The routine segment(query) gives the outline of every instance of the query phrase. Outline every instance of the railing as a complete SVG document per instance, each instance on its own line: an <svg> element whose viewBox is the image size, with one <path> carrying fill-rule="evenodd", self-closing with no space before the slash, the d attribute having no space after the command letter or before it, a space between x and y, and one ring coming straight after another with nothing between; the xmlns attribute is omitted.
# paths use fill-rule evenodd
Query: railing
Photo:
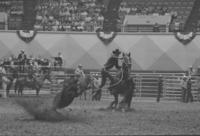
<svg viewBox="0 0 200 136"><path fill-rule="evenodd" d="M181 96L182 92L180 84L182 79L183 75L185 75L185 72L178 72L174 73L166 72L159 72L155 73L151 72L137 72L139 73L134 72L130 74L134 79L136 87L134 96L138 98L147 97L152 98L156 98L158 93L158 79L160 75L162 75L163 81L163 91L162 96L161 94L162 99L169 100L181 100ZM193 89L192 92L193 93L195 98L196 98L196 84L193 84ZM93 72L91 73L100 75L100 73L98 72ZM195 82L195 77L193 80L193 83ZM104 95L108 95L108 93L104 93Z"/></svg>
<svg viewBox="0 0 200 136"><path fill-rule="evenodd" d="M181 81L184 74L185 76L185 72L175 73L163 73L161 72L157 73L147 72L149 73L144 72L140 72L138 73L132 72L131 75L134 79L136 86L134 97L139 98L156 98L158 93L158 79L160 75L162 75L163 81L163 91L161 97L161 99L166 100L176 100L181 101L182 92L181 87ZM61 82L67 77L68 77L75 74L66 73L62 71L53 71L52 75L53 83L49 83L44 85L43 89L48 90L54 92L61 90L62 86ZM197 84L197 80L196 76L192 76L192 92L194 99L195 100L199 100L198 95ZM111 97L109 92L107 89L109 84L109 80L103 89L103 92L102 97L108 99L112 98ZM95 74L99 76L100 77L101 76L99 71L94 72L94 70L87 74ZM115 75L115 72L112 72L112 75Z"/></svg>

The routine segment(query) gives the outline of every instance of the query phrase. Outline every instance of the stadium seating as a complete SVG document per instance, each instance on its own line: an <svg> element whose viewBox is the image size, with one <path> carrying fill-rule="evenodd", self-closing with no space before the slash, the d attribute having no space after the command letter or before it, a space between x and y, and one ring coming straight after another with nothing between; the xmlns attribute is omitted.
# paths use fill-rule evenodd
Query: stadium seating
<svg viewBox="0 0 200 136"><path fill-rule="evenodd" d="M185 24L192 10L193 5L195 1L195 0L154 0L124 0L122 4L121 5L121 9L126 9L128 12L127 11L125 15L146 15L155 14L162 15L169 14L173 17L172 18L170 25L170 30L173 31L176 23L177 24L178 21L179 23L178 29L183 29ZM146 31L149 31L148 28ZM134 28L133 31L135 31ZM129 30L128 30L129 32L131 31ZM123 29L126 30L128 29ZM140 31L139 29L138 31ZM142 30L144 31L146 30Z"/></svg>
<svg viewBox="0 0 200 136"><path fill-rule="evenodd" d="M35 21L36 22L34 26L36 30L47 31L90 31L88 32L94 31L98 28L103 26L104 17L102 16L102 12L105 8L103 2L99 2L95 0L37 0L36 12ZM161 26L161 32L170 30L171 31L178 29L182 30L184 28L190 14L193 8L195 0L123 0L120 7L119 12L120 21L118 26L123 26L124 20L126 15L161 15L171 15L172 17L170 24L166 24L165 27ZM22 24L23 4L23 0L0 0L0 12L4 12L4 13L8 14L8 29L20 29ZM132 32L139 31L153 31L153 26L150 28L145 26L137 27L134 26L133 28L126 28L120 27L122 31ZM196 25L200 28L200 22Z"/></svg>
<svg viewBox="0 0 200 136"><path fill-rule="evenodd" d="M102 24L103 18L100 14L102 6L101 5L97 5L95 4L95 0L84 0L80 1L76 0L72 1L68 0L54 1L56 0L47 1L49 0L39 0L36 9L37 9L36 22L35 28L40 30L49 31L58 31L56 30L63 31L70 31L68 30L75 31L94 31L96 27L100 27Z"/></svg>

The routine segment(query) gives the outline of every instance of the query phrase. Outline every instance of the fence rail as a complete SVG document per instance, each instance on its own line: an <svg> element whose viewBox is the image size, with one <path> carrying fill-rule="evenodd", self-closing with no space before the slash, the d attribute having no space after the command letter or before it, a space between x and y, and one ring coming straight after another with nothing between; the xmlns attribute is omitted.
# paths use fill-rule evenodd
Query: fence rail
<svg viewBox="0 0 200 136"><path fill-rule="evenodd" d="M182 93L181 86L181 82L182 78L185 73L184 72L180 73L136 73L132 72L131 75L134 79L136 85L135 94L134 96L137 97L141 98L142 97L150 97L154 98L157 96L158 90L158 79L161 74L163 78L163 91L161 97L161 99L168 100L181 100ZM67 73L59 71L53 71L52 74L53 83L45 83L43 89L47 90L56 91L61 90L62 86L62 84L60 84L64 79L65 78L75 74L73 74ZM199 94L197 88L196 76L193 76L192 79L192 93L194 97L194 100L197 100ZM106 98L110 98L110 96L109 92L106 88L108 87L109 82L107 82L103 92L103 97ZM100 72L91 72L87 74L95 74L99 76L100 76ZM112 74L115 75L114 71ZM26 73L21 73L24 74Z"/></svg>

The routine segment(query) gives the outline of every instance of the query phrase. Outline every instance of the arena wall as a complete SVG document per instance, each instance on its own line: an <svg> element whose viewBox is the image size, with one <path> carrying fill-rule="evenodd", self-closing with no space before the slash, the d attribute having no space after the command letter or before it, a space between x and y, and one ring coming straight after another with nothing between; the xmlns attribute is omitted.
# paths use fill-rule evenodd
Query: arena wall
<svg viewBox="0 0 200 136"><path fill-rule="evenodd" d="M172 33L162 33L158 34L152 33L119 33L110 45L105 45L99 40L95 33L70 33L48 32L38 32L36 36L32 42L28 43L23 42L18 36L15 31L2 31L0 34L0 58L8 57L12 54L16 56L22 48L29 55L45 57L51 57L56 56L58 52L62 52L64 59L64 66L67 68L75 68L80 62L84 67L86 69L98 69L102 68L107 59L110 55L112 51L117 48L125 52L130 52L132 56L133 60L133 70L164 71L180 71L187 70L189 66L197 67L200 63L200 36L198 33L194 40L187 45L184 45L178 41Z"/></svg>

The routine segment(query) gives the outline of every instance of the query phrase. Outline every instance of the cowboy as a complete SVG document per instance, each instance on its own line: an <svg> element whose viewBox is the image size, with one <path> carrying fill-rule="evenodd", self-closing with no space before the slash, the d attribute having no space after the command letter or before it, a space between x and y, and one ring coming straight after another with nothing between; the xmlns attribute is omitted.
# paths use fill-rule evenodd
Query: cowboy
<svg viewBox="0 0 200 136"><path fill-rule="evenodd" d="M25 53L24 50L21 50L19 55L18 56L19 64L19 68L20 72L24 72L24 68L25 64L27 58Z"/></svg>
<svg viewBox="0 0 200 136"><path fill-rule="evenodd" d="M53 59L55 59L54 66L59 66L61 68L63 64L63 56L61 52L58 52L58 55Z"/></svg>
<svg viewBox="0 0 200 136"><path fill-rule="evenodd" d="M92 74L92 85L91 83L92 94L93 96L96 92L97 90L98 92L98 89L101 83L101 79L99 78L98 74L94 74L93 76ZM99 92L98 97L99 98L95 97L97 98L92 97L92 101L96 99L97 100L99 101L101 98L101 94L102 96L101 92Z"/></svg>
<svg viewBox="0 0 200 136"><path fill-rule="evenodd" d="M191 65L188 69L188 76L191 76L193 73L193 67Z"/></svg>
<svg viewBox="0 0 200 136"><path fill-rule="evenodd" d="M181 81L182 95L182 102L186 102L186 98L187 88L187 78L184 74L182 81Z"/></svg>
<svg viewBox="0 0 200 136"><path fill-rule="evenodd" d="M92 99L94 99L92 100L96 99L96 101L101 94L102 87L104 86L106 82L106 78L108 77L112 78L110 74L109 75L109 70L113 68L114 66L117 70L121 69L121 68L118 63L118 60L122 58L119 58L119 56L121 53L122 52L118 50L120 49L117 49L113 51L111 57L109 58L104 66L104 67L101 71L101 77L102 75L101 84L97 90L94 94Z"/></svg>
<svg viewBox="0 0 200 136"><path fill-rule="evenodd" d="M109 74L109 70L113 68L114 66L117 70L121 69L121 68L118 63L118 59L120 59L119 56L121 53L122 52L118 50L120 49L117 49L113 51L111 57L109 58L104 66L104 67L101 72L102 77L101 84L99 88L102 88L105 84L107 75L108 76L112 76Z"/></svg>
<svg viewBox="0 0 200 136"><path fill-rule="evenodd" d="M80 63L76 69L75 68L75 73L76 77L80 78L81 77L85 77L85 74L83 70L83 65L81 64Z"/></svg>
<svg viewBox="0 0 200 136"><path fill-rule="evenodd" d="M156 101L159 102L160 102L160 98L163 91L163 79L162 75L159 75L158 80L158 88L157 97Z"/></svg>
<svg viewBox="0 0 200 136"><path fill-rule="evenodd" d="M187 89L186 100L187 104L189 102L193 102L192 88L192 84L191 77L190 75L188 78L187 85Z"/></svg>

